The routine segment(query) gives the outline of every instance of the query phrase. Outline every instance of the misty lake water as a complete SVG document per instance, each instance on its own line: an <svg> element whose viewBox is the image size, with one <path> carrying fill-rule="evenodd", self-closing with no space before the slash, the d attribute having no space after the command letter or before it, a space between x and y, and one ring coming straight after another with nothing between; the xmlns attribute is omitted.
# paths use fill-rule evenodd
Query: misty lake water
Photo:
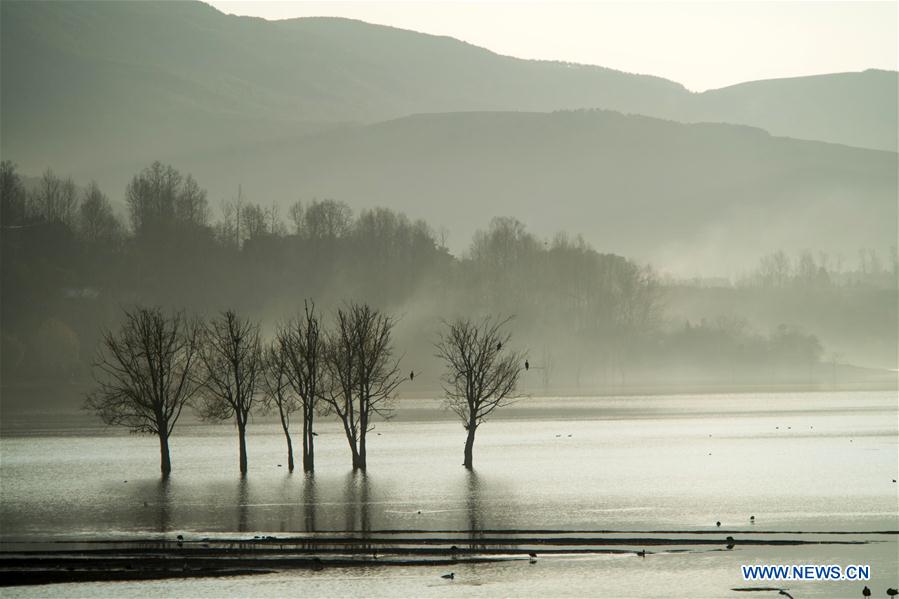
<svg viewBox="0 0 899 599"><path fill-rule="evenodd" d="M368 474L352 474L347 443L336 423L326 420L318 425L315 476L287 472L283 434L272 420L258 420L249 428L249 476L238 476L236 431L230 426L185 422L172 437L173 476L166 482L159 481L157 440L34 412L4 416L0 455L0 520L4 545L42 541L214 536L246 537L311 532L526 530L699 532L826 539L841 531L869 544L768 547L702 548L686 552L661 550L642 561L632 555L542 555L537 565L522 561L459 565L454 582L439 579L444 567L331 568L323 572L291 571L263 576L120 583L84 583L2 589L3 596L100 595L398 595L403 596L556 595L633 597L680 596L714 597L747 595L729 589L745 586L738 566L743 563L870 563L876 596L897 583L897 472L899 464L896 391L870 392L530 399L479 428L473 474L461 468L464 431L434 400L401 400L394 421L378 423L369 440ZM784 583L796 597L855 597L860 584L839 582Z"/></svg>

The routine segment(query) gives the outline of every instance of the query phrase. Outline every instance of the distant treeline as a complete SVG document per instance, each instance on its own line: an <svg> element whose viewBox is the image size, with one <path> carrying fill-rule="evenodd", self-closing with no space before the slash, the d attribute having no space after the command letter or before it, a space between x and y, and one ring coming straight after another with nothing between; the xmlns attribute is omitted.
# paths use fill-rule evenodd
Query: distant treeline
<svg viewBox="0 0 899 599"><path fill-rule="evenodd" d="M515 218L495 218L476 235L462 257L450 254L438 229L384 207L354 213L346 203L328 199L294 203L287 213L246 200L240 190L213 220L207 194L194 178L157 162L134 176L125 191L126 214L121 214L95 183L82 187L47 170L38 180L24 180L7 160L0 171L2 206L2 384L87 381L101 332L118 324L124 307L140 304L182 309L202 315L233 309L262 322L262 335L268 335L285 315L296 313L306 297L328 306L358 300L397 315L397 343L416 358L416 367L436 371L432 336L441 318L457 315L515 315L514 326L535 367L529 384L550 388L585 388L680 379L729 382L777 381L811 382L814 366L837 350L815 335L818 321L803 320L802 315L877 303L871 325L884 336L895 316L895 290L835 276L829 262L802 258L795 264L778 253L764 260L745 291L731 290L742 298L758 298L758 287L794 290L788 281L808 280L834 290L802 299L815 305L787 320L781 318L775 301L767 314L734 314L732 301L720 301L697 285L666 283L652 269L617 255L599 253L581 238L560 234L549 240L537 239ZM865 270L882 278L890 270L868 253ZM437 378L424 376L416 385L433 389ZM844 291L846 283L865 289ZM678 305L689 294L689 306Z"/></svg>
<svg viewBox="0 0 899 599"><path fill-rule="evenodd" d="M824 252L814 253L807 249L793 259L782 251L777 251L762 257L758 267L748 275L739 278L737 284L743 286L776 287L804 287L819 288L829 286L850 286L865 285L886 288L895 288L899 271L899 260L896 246L892 246L886 259L882 258L876 249L870 248L859 249L854 266L842 255L831 256Z"/></svg>

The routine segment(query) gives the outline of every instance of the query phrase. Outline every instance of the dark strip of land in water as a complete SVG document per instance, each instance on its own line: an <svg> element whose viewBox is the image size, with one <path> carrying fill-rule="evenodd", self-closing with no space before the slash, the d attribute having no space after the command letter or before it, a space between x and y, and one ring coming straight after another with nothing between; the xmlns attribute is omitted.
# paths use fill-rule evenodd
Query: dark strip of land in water
<svg viewBox="0 0 899 599"><path fill-rule="evenodd" d="M836 540L820 538L825 535L850 533L814 533L813 538L760 538L756 532L748 538L738 538L724 531L705 533L667 531L681 536L624 536L621 531L609 531L606 535L528 531L427 532L399 531L395 533L380 531L376 533L337 533L302 536L241 538L138 539L117 541L6 543L0 555L0 584L7 586L73 582L138 580L270 573L287 569L305 569L317 571L332 567L411 565L447 566L459 563L479 563L504 560L537 559L541 555L588 554L631 554L642 559L654 553L728 551L736 546L865 545L868 540ZM50 549L32 550L30 545L51 545ZM897 533L859 533L864 535Z"/></svg>

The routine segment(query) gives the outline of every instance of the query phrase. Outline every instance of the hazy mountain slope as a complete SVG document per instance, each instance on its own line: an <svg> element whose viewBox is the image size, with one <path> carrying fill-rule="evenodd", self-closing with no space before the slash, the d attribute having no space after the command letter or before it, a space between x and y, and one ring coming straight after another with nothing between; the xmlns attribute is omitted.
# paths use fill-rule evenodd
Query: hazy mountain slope
<svg viewBox="0 0 899 599"><path fill-rule="evenodd" d="M799 138L832 141L860 147L895 150L897 146L897 124L899 77L896 71L869 70L861 73L844 73L751 82L698 94L679 116L686 119L747 124L764 128L773 134Z"/></svg>
<svg viewBox="0 0 899 599"><path fill-rule="evenodd" d="M297 198L332 196L356 206L388 205L449 228L454 249L463 248L474 229L496 215L516 215L537 232L548 235L558 230L584 234L597 248L652 260L685 273L690 259L694 268L729 272L775 249L820 249L853 257L861 246L887 249L896 240L896 153L772 137L758 129L724 125L691 125L602 111L554 113L464 113L416 116L369 126L348 128L245 151L227 151L181 163L220 196L233 195L239 182L250 201L289 203Z"/></svg>
<svg viewBox="0 0 899 599"><path fill-rule="evenodd" d="M780 135L818 139L878 148L895 148L896 112L896 73L873 72L752 83L695 95L672 81L596 67L508 58L453 39L340 19L301 19L275 22L225 15L199 2L4 2L0 6L0 74L0 119L3 154L33 173L49 164L78 176L100 168L124 167L176 151L182 154L222 147L243 147L318 130L337 122L371 122L416 113L479 110L549 111L566 108L597 107L683 120L726 120L765 127Z"/></svg>
<svg viewBox="0 0 899 599"><path fill-rule="evenodd" d="M244 80L242 73L253 70L262 81L282 78L285 65L267 61L278 74L265 71L262 55L279 56L279 48L266 43L265 32L257 29L261 22L249 20L234 30L227 27L229 19L201 3L84 2L2 3L2 98L3 152L25 166L36 163L74 171L124 160L141 160L176 147L184 152L301 133L312 129L310 111L287 106L292 98L270 92L260 83ZM247 48L256 49L256 60L240 60Z"/></svg>
<svg viewBox="0 0 899 599"><path fill-rule="evenodd" d="M279 22L224 15L204 4L192 2L2 2L2 116L4 153L15 157L27 169L52 163L76 171L127 156L144 158L174 146L184 151L290 136L309 129L309 122L372 121L420 112L480 109L546 110L597 105L641 111L685 93L681 86L659 78L631 75L597 67L577 67L502 57L459 41L339 19L307 19Z"/></svg>

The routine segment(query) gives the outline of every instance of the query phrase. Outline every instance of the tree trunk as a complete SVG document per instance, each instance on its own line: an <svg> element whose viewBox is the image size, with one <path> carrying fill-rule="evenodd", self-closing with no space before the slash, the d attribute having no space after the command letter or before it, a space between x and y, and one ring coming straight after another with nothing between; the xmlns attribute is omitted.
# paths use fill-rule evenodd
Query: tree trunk
<svg viewBox="0 0 899 599"><path fill-rule="evenodd" d="M280 420L282 425L282 429L286 437L288 456L288 470L292 473L294 469L294 460L292 446L292 440L289 431L289 420L285 417L285 413L282 405L280 402L278 405Z"/></svg>
<svg viewBox="0 0 899 599"><path fill-rule="evenodd" d="M161 460L161 472L163 477L168 477L171 472L171 468L170 455L168 443L168 436L160 432L159 437Z"/></svg>
<svg viewBox="0 0 899 599"><path fill-rule="evenodd" d="M288 461L288 468L289 472L293 472L294 468L294 460L292 446L292 442L287 426L284 429L287 443Z"/></svg>
<svg viewBox="0 0 899 599"><path fill-rule="evenodd" d="M308 419L304 412L304 434L306 439L304 445L303 466L305 472L314 472L314 445L313 422L313 413L311 409L309 409Z"/></svg>
<svg viewBox="0 0 899 599"><path fill-rule="evenodd" d="M358 452L356 458L356 464L355 468L360 470L365 471L366 467L366 436L368 427L369 407L367 403L366 395L367 391L360 389L359 416Z"/></svg>
<svg viewBox="0 0 899 599"><path fill-rule="evenodd" d="M239 449L240 471L242 475L247 473L248 469L246 442L246 425L242 422L238 422L239 444Z"/></svg>
<svg viewBox="0 0 899 599"><path fill-rule="evenodd" d="M349 418L347 414L341 414L341 420L344 428L346 439L351 450L353 471L358 469L358 459L357 440L355 432L351 427Z"/></svg>
<svg viewBox="0 0 899 599"><path fill-rule="evenodd" d="M358 468L363 471L366 470L366 430L362 429L360 432L359 448L358 455L359 462Z"/></svg>
<svg viewBox="0 0 899 599"><path fill-rule="evenodd" d="M352 447L352 458L353 470L365 470L365 459L364 457L354 444Z"/></svg>
<svg viewBox="0 0 899 599"><path fill-rule="evenodd" d="M470 423L468 427L468 433L465 445L463 466L469 470L473 469L473 447L475 438L476 424Z"/></svg>

